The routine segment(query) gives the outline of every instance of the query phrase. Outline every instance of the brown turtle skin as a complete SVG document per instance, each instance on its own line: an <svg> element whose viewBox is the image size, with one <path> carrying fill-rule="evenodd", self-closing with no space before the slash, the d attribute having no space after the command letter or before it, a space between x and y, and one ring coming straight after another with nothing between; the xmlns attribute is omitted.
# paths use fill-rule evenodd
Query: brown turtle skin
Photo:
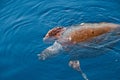
<svg viewBox="0 0 120 80"><path fill-rule="evenodd" d="M113 27L109 26L103 26L105 27L101 26L103 27L98 27L94 28L90 27L86 28L82 28L79 30L72 31L70 35L69 34L70 39L70 43L71 42L75 44L76 43L83 42L90 39L94 37L97 37L98 36L109 32L115 28L117 27L115 27L111 26Z"/></svg>
<svg viewBox="0 0 120 80"><path fill-rule="evenodd" d="M97 24L90 25L89 23L87 24L80 25L82 26L76 30L76 29L71 31L69 34L66 38L68 39L68 42L74 44L86 41L94 37L96 37L109 32L117 28L119 26L117 24L107 23L100 23L96 25ZM45 37L44 39L50 38L53 37L57 39L61 39L61 33L65 32L67 29L65 28L56 27L58 28L54 28L49 31L48 32Z"/></svg>

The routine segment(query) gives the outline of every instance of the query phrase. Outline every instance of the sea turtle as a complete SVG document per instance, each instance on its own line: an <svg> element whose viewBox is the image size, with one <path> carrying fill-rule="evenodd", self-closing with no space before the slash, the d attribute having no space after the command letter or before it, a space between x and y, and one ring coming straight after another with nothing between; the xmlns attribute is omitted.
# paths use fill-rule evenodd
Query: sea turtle
<svg viewBox="0 0 120 80"><path fill-rule="evenodd" d="M49 46L49 47L42 51L42 53L38 54L39 58L39 59L44 60L50 57L51 56L62 53L62 52L69 53L67 54L71 56L70 57L69 66L78 71L82 74L82 77L86 80L88 80L87 76L83 73L80 67L80 64L79 59L84 58L88 58L93 57L107 53L109 50L110 52L110 48L109 48L111 44L115 43L120 40L120 34L119 29L120 31L120 26L119 24L107 23L82 23L79 25L67 27L58 27L54 28L49 31L48 32L43 39L44 41L49 42L54 42L53 45Z"/></svg>

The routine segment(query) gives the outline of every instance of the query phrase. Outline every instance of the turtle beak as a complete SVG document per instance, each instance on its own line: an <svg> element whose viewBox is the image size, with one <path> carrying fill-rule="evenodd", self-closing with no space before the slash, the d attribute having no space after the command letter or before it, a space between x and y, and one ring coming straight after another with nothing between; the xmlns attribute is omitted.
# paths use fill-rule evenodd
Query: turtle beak
<svg viewBox="0 0 120 80"><path fill-rule="evenodd" d="M56 39L53 37L44 37L43 40L45 43L53 43Z"/></svg>
<svg viewBox="0 0 120 80"><path fill-rule="evenodd" d="M44 41L46 42L48 38L46 37L44 37L43 40Z"/></svg>

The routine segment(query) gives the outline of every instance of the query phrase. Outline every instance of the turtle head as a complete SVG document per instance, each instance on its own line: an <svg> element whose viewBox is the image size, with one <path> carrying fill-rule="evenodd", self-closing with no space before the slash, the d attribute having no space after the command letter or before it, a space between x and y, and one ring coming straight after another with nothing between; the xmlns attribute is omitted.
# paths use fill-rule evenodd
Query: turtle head
<svg viewBox="0 0 120 80"><path fill-rule="evenodd" d="M43 39L43 41L48 42L48 43L53 42L58 39L60 38L61 34L64 29L61 27L58 27L54 28L48 31L48 32Z"/></svg>

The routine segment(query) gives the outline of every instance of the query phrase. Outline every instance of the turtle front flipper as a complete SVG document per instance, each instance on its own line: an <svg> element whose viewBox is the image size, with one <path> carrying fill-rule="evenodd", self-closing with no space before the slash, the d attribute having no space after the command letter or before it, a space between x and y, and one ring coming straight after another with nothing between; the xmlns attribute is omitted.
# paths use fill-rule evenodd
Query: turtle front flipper
<svg viewBox="0 0 120 80"><path fill-rule="evenodd" d="M69 66L75 70L76 70L81 73L82 77L85 79L83 80L88 80L87 76L86 75L81 69L79 60L70 60L69 62Z"/></svg>
<svg viewBox="0 0 120 80"><path fill-rule="evenodd" d="M38 56L40 60L44 60L50 57L60 53L60 51L64 50L62 49L62 45L60 44L59 44L56 40L52 46L50 46L44 50L43 49L42 53L38 54Z"/></svg>

